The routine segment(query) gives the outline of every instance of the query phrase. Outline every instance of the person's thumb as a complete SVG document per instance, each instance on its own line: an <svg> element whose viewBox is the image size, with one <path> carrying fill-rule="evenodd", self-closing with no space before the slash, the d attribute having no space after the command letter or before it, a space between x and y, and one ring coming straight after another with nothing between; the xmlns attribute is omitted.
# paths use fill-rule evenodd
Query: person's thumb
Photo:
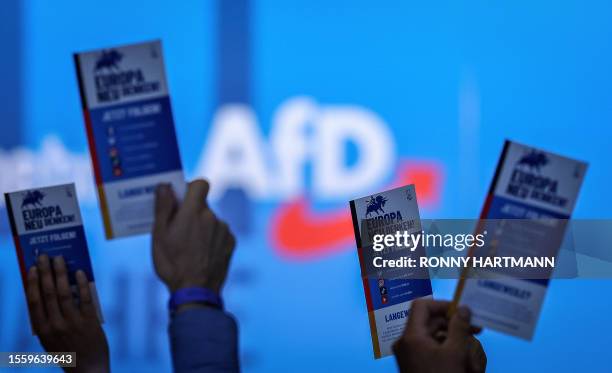
<svg viewBox="0 0 612 373"><path fill-rule="evenodd" d="M486 354L479 340L473 336L468 340L470 341L469 360L469 371L472 373L483 373L486 371L487 359Z"/></svg>
<svg viewBox="0 0 612 373"><path fill-rule="evenodd" d="M446 344L455 348L467 349L469 342L469 338L472 336L470 323L471 313L469 309L465 307L459 307L449 322L448 335L445 344Z"/></svg>

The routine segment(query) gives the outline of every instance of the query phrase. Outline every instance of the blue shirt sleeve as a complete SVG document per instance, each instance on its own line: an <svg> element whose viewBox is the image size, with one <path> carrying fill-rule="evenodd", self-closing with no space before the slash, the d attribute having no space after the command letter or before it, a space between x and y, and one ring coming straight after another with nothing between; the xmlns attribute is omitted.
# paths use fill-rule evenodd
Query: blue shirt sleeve
<svg viewBox="0 0 612 373"><path fill-rule="evenodd" d="M231 316L220 310L210 307L199 307L186 310L171 316L169 331L173 368L175 372L239 372L237 337L237 324Z"/></svg>

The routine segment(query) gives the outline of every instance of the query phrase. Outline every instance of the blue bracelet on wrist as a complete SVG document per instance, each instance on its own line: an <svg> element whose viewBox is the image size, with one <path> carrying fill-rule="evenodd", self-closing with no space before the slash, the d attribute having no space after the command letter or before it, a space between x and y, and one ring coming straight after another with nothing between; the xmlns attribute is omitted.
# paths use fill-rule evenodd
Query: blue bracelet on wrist
<svg viewBox="0 0 612 373"><path fill-rule="evenodd" d="M185 288L179 289L172 293L168 303L169 311L175 311L182 305L192 303L204 303L223 310L223 303L220 295L209 289L201 287L189 287Z"/></svg>

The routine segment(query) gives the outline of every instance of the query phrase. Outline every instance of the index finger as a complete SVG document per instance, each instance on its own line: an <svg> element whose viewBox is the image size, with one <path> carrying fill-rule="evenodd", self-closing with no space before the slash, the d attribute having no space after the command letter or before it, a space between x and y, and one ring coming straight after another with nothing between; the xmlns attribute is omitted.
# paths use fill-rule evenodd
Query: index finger
<svg viewBox="0 0 612 373"><path fill-rule="evenodd" d="M76 321L78 317L74 303L71 289L68 278L68 274L65 261L62 256L58 256L53 259L53 264L55 272L56 283L58 298L60 309L65 316L72 321Z"/></svg>
<svg viewBox="0 0 612 373"><path fill-rule="evenodd" d="M450 306L450 302L446 301L437 301L430 299L420 299L413 302L410 312L410 314L405 332L410 332L422 334L429 334L428 322L433 317L444 316Z"/></svg>
<svg viewBox="0 0 612 373"><path fill-rule="evenodd" d="M188 184L187 192L178 212L183 213L187 211L196 211L201 209L207 206L206 199L209 189L209 183L202 179L196 179Z"/></svg>

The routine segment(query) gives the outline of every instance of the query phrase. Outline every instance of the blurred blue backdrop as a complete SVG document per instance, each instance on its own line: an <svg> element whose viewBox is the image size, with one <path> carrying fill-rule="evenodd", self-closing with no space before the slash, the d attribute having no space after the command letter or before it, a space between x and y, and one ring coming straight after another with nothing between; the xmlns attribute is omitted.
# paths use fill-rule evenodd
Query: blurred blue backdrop
<svg viewBox="0 0 612 373"><path fill-rule="evenodd" d="M170 371L167 337L167 293L153 273L148 236L106 242L95 196L72 56L73 52L160 38L162 42L182 160L188 177L209 176L214 186L213 207L231 222L239 240L225 292L227 307L239 320L242 367L247 372L296 371L395 371L394 359L373 360L364 298L346 201L382 189L394 182L416 181L422 217L475 217L479 212L505 137L590 162L574 217L609 218L612 195L604 191L611 182L612 104L612 5L605 1L530 2L442 1L437 3L297 0L175 1L31 1L5 0L0 5L0 41L4 48L0 62L0 191L76 181L111 348L114 371ZM482 336L491 372L539 372L610 371L610 360L605 352L611 330L607 315L612 308L611 281L565 281L551 283L534 340L530 343L485 330ZM41 348L30 334L24 298L4 207L0 204L0 351L27 351ZM434 281L434 297L451 298L455 281ZM214 167L223 158L231 168Z"/></svg>

